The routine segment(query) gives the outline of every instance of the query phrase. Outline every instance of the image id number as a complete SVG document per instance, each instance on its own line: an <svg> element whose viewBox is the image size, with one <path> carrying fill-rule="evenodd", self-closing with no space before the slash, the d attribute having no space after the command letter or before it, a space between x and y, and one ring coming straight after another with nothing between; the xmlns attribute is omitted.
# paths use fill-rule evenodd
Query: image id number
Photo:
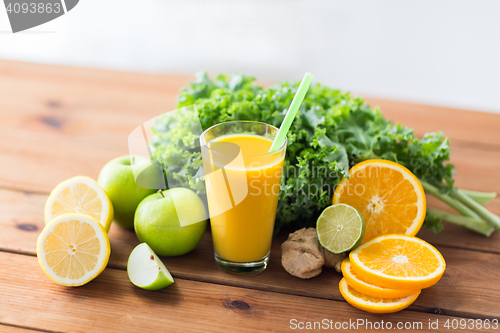
<svg viewBox="0 0 500 333"><path fill-rule="evenodd" d="M472 329L492 329L496 330L499 326L499 322L496 318L491 321L487 319L483 320L479 319L451 319L453 320L448 319L443 326L448 329Z"/></svg>
<svg viewBox="0 0 500 333"><path fill-rule="evenodd" d="M9 3L6 9L8 13L17 13L15 14L22 13L54 13L58 14L62 11L61 4L57 3L51 4L53 3Z"/></svg>

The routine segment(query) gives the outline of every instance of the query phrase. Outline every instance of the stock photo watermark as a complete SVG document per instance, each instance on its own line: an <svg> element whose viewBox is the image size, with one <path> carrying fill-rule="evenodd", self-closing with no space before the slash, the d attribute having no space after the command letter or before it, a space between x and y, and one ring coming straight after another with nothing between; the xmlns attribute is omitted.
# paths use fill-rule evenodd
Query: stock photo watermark
<svg viewBox="0 0 500 333"><path fill-rule="evenodd" d="M4 0L5 9L7 13L12 31L14 33L27 30L53 20L65 14L74 8L78 4L79 0Z"/></svg>
<svg viewBox="0 0 500 333"><path fill-rule="evenodd" d="M437 330L441 329L454 330L499 330L499 319L468 319L462 318L446 319L429 319L426 321L400 321L394 322L381 320L357 319L351 319L343 321L337 321L325 318L319 321L302 321L294 318L289 320L289 328L293 330L339 330L343 331L352 330L409 330L413 331L422 330Z"/></svg>

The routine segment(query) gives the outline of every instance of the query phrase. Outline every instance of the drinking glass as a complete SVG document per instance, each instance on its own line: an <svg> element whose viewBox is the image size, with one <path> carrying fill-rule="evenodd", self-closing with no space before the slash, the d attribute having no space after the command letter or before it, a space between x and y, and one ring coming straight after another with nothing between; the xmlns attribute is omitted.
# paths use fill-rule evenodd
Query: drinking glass
<svg viewBox="0 0 500 333"><path fill-rule="evenodd" d="M263 271L267 266L270 252L287 142L286 139L280 148L273 152L267 152L278 131L276 127L264 123L251 121L231 121L212 126L201 134L200 141L205 177L206 189L216 264L224 271L235 274L253 274Z"/></svg>

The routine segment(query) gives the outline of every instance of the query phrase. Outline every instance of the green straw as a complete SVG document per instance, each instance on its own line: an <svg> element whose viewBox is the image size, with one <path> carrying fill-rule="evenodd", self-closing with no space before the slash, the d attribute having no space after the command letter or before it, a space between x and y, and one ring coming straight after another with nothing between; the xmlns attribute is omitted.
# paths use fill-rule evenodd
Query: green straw
<svg viewBox="0 0 500 333"><path fill-rule="evenodd" d="M269 151L270 152L276 151L281 147L294 119L303 100L311 84L314 75L306 72L303 78L288 110L271 147Z"/></svg>

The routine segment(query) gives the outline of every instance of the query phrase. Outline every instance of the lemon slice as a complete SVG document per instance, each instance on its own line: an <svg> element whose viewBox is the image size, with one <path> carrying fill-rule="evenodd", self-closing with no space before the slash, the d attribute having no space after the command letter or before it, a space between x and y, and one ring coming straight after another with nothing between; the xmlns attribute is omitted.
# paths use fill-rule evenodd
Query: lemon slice
<svg viewBox="0 0 500 333"><path fill-rule="evenodd" d="M342 295L347 302L358 309L373 313L393 313L405 309L415 301L421 292L419 291L410 296L402 298L378 298L369 296L361 293L348 285L344 277L339 284L339 289Z"/></svg>
<svg viewBox="0 0 500 333"><path fill-rule="evenodd" d="M108 262L110 254L110 245L107 233L100 223L92 217L88 215L74 214L64 214L55 218L46 225L37 240L37 255L39 263L44 271L52 280L58 284L68 286L80 286L89 282L99 275L104 269Z"/></svg>
<svg viewBox="0 0 500 333"><path fill-rule="evenodd" d="M91 178L83 176L77 176L64 181L55 187L47 200L45 207L45 224L48 224L54 217L68 213L77 213L86 214L91 216L101 223L107 232L113 220L113 207L105 191Z"/></svg>

